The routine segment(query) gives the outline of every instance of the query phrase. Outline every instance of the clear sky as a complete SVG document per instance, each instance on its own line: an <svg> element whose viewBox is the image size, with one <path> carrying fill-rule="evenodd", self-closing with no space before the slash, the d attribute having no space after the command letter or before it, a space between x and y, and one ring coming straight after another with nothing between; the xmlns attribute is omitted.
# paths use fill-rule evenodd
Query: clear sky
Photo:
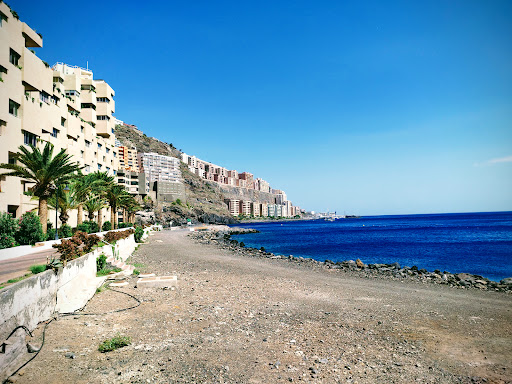
<svg viewBox="0 0 512 384"><path fill-rule="evenodd" d="M44 35L44 47L36 53L52 65L58 61L91 68L96 78L103 78L116 90L116 118L138 125L147 135L169 142L189 154L237 171L247 171L286 191L291 202L308 210L328 210L362 215L512 210L512 2L508 0L478 1L229 1L98 1L53 3L42 1L17 0L8 2L29 25Z"/></svg>

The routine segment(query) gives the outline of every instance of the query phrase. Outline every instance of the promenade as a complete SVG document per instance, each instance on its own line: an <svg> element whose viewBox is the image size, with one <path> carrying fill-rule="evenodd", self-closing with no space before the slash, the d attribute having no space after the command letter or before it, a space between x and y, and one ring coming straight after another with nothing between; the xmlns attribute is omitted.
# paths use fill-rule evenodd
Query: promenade
<svg viewBox="0 0 512 384"><path fill-rule="evenodd" d="M504 293L459 289L439 285L352 277L318 267L312 268L283 260L261 259L238 255L213 245L197 244L183 231L162 231L150 236L147 244L142 244L129 261L141 265L138 269L160 275L178 274L178 290L134 289L135 278L130 278L128 287L120 289L142 300L141 306L128 311L90 316L69 316L50 323L46 331L46 343L40 355L23 369L23 375L16 377L18 383L281 383L297 382L318 383L512 383L512 296ZM134 299L107 289L96 295L84 309L89 313L101 313L132 306ZM105 354L98 352L98 344L118 333L131 337L132 345ZM41 339L41 326L35 331L34 343Z"/></svg>

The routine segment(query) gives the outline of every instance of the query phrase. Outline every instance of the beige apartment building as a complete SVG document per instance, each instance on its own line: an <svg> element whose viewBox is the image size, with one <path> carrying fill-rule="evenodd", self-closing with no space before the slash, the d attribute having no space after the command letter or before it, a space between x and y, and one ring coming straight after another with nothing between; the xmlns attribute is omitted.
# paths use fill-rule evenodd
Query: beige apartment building
<svg viewBox="0 0 512 384"><path fill-rule="evenodd" d="M0 163L15 162L14 155L22 145L34 145L43 146L46 141L55 145L55 153L63 148L72 155L72 159L84 167L83 173L99 170L114 174L118 168L117 155L114 146L114 91L105 81L94 79L92 71L74 66L58 63L52 67L37 57L35 50L41 48L43 44L42 37L12 14L8 6L2 2L0 8ZM22 194L31 186L26 180L10 177L0 177L0 211L7 211L18 217L25 212L37 208L37 202ZM76 215L70 214L70 225L76 224ZM109 213L104 209L105 220L110 218ZM50 211L49 218L54 217Z"/></svg>
<svg viewBox="0 0 512 384"><path fill-rule="evenodd" d="M118 162L119 169L122 169L126 171L135 172L139 172L137 153L136 147L132 146L131 148L124 146L117 146L116 148L118 155Z"/></svg>

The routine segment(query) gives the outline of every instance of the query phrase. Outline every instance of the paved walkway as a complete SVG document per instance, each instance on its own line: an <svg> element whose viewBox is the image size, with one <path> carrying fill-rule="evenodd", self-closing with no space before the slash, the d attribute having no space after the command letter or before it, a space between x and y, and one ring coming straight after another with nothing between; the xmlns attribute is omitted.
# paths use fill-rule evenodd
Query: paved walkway
<svg viewBox="0 0 512 384"><path fill-rule="evenodd" d="M22 276L26 273L31 271L29 269L31 265L39 264L46 264L47 258L52 256L56 251L55 249L51 248L21 256L0 261L0 283L6 282L10 279Z"/></svg>

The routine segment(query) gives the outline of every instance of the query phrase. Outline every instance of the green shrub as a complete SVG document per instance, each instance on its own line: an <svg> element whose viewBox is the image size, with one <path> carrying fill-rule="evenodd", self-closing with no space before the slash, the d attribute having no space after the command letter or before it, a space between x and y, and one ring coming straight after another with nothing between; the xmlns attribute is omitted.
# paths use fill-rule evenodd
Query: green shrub
<svg viewBox="0 0 512 384"><path fill-rule="evenodd" d="M103 223L102 227L102 231L110 231L112 229L112 225L110 221L105 221L107 222Z"/></svg>
<svg viewBox="0 0 512 384"><path fill-rule="evenodd" d="M118 267L106 267L102 269L98 271L97 271L96 275L97 277L109 275L112 272L116 273L122 271L122 269Z"/></svg>
<svg viewBox="0 0 512 384"><path fill-rule="evenodd" d="M33 273L31 274L37 274L45 271L46 269L46 265L33 265L30 267L30 271Z"/></svg>
<svg viewBox="0 0 512 384"><path fill-rule="evenodd" d="M141 243L142 241L142 237L144 233L142 227L137 226L135 230L135 235L134 235L136 243Z"/></svg>
<svg viewBox="0 0 512 384"><path fill-rule="evenodd" d="M99 351L103 353L115 350L131 344L131 340L130 337L122 336L118 333L116 336L111 339L106 340L101 343L98 348Z"/></svg>
<svg viewBox="0 0 512 384"><path fill-rule="evenodd" d="M16 240L19 244L26 245L33 245L37 242L43 241L46 239L46 235L43 232L41 223L39 217L33 212L27 212L23 214L19 221L19 229L15 236Z"/></svg>
<svg viewBox="0 0 512 384"><path fill-rule="evenodd" d="M2 212L0 215L0 249L12 247L16 245L15 237L15 233L18 231L19 227L18 220L12 217L10 213Z"/></svg>
<svg viewBox="0 0 512 384"><path fill-rule="evenodd" d="M122 222L118 224L118 228L120 229L125 228L133 227L133 224L132 223L128 223Z"/></svg>
<svg viewBox="0 0 512 384"><path fill-rule="evenodd" d="M55 229L53 228L49 228L48 230L47 228L46 239L47 241L56 239L55 238Z"/></svg>
<svg viewBox="0 0 512 384"><path fill-rule="evenodd" d="M106 264L107 257L103 254L102 254L96 259L97 271L99 271L105 268Z"/></svg>
<svg viewBox="0 0 512 384"><path fill-rule="evenodd" d="M83 222L76 227L76 228L77 233L78 231L88 233L90 233L90 226L88 221L84 221L86 222Z"/></svg>
<svg viewBox="0 0 512 384"><path fill-rule="evenodd" d="M90 221L88 222L89 226L89 232L87 233L95 233L100 231L99 227L97 222L93 221Z"/></svg>
<svg viewBox="0 0 512 384"><path fill-rule="evenodd" d="M67 238L72 236L73 234L72 229L69 225L65 224L61 226L58 231L59 233L59 237L62 238Z"/></svg>

